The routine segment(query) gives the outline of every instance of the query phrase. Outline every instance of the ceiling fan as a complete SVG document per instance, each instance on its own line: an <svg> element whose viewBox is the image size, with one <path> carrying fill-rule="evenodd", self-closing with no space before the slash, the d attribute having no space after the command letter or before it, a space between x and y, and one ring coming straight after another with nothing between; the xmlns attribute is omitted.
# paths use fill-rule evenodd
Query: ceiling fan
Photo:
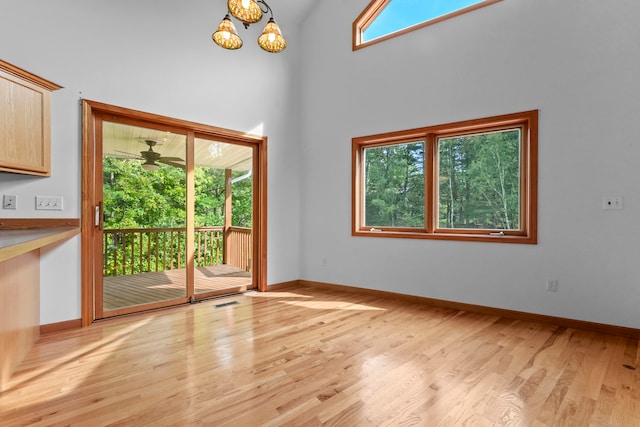
<svg viewBox="0 0 640 427"><path fill-rule="evenodd" d="M146 161L141 165L143 169L150 170L156 170L160 168L156 163L161 163L180 168L185 169L184 160L178 157L165 157L161 155L161 153L154 151L153 148L157 143L157 141L149 139L145 139L144 142L148 145L149 149L146 151L140 151L141 159Z"/></svg>

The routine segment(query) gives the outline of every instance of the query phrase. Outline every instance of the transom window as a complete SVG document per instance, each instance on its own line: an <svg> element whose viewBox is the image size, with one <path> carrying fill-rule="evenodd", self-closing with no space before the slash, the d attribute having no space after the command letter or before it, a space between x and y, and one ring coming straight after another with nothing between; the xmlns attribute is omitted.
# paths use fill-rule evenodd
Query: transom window
<svg viewBox="0 0 640 427"><path fill-rule="evenodd" d="M353 23L353 49L355 50L370 44L390 38L471 11L502 0L373 0Z"/></svg>
<svg viewBox="0 0 640 427"><path fill-rule="evenodd" d="M537 111L524 112L475 120L356 138L352 139L353 185L353 235L492 241L518 243L537 243Z"/></svg>

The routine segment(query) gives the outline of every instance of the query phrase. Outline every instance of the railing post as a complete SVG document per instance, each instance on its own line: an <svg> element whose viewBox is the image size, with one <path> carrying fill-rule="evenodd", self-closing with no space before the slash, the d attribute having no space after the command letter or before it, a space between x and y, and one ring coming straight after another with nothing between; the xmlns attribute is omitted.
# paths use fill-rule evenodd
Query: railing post
<svg viewBox="0 0 640 427"><path fill-rule="evenodd" d="M230 231L232 224L232 169L225 169L225 203L224 218L223 241L223 264L229 264L229 257L230 247L229 243Z"/></svg>

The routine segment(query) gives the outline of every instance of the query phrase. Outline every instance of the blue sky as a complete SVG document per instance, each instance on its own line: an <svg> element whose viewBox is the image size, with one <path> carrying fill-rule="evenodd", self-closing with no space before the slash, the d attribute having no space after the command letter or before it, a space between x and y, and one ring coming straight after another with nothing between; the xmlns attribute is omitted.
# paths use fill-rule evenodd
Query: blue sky
<svg viewBox="0 0 640 427"><path fill-rule="evenodd" d="M388 4L374 21L365 31L362 40L367 41L411 26L446 14L483 1L484 0L392 0Z"/></svg>

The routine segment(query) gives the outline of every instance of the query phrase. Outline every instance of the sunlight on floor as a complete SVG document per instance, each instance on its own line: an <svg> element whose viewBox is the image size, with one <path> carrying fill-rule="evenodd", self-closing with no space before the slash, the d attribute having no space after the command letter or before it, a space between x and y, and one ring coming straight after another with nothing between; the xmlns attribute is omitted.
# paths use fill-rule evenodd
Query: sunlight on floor
<svg viewBox="0 0 640 427"><path fill-rule="evenodd" d="M294 292L284 292L270 291L268 292L249 292L244 294L245 296L253 298L283 299L281 302L286 304L313 309L322 310L336 309L343 310L359 310L363 311L370 310L374 310L385 311L386 309L377 307L351 303L337 300L325 301L302 301L296 300L292 301L288 299L310 299L314 297Z"/></svg>
<svg viewBox="0 0 640 427"><path fill-rule="evenodd" d="M286 301L283 303L290 305L298 306L307 308L325 310L331 309L348 310L359 310L363 311L368 310L373 310L386 311L386 309L377 307L370 306L339 301Z"/></svg>
<svg viewBox="0 0 640 427"><path fill-rule="evenodd" d="M108 358L113 354L122 343L128 339L134 331L153 321L154 317L150 317L124 327L98 340L93 340L88 344L73 351L64 350L63 355L50 364L44 365L36 364L42 368L29 369L22 373L17 372L8 390L15 389L31 385L35 386L40 378L44 376L61 376L66 378L65 384L59 389L59 394L46 396L50 399L59 399L63 395L71 392L84 383L89 375L79 377L66 375L65 371L78 364L90 365L95 370ZM54 363L55 367L49 367ZM76 346L68 346L73 348Z"/></svg>
<svg viewBox="0 0 640 427"><path fill-rule="evenodd" d="M284 292L270 291L268 292L249 292L243 295L248 297L257 298L304 298L308 299L312 298L311 296L303 295L298 293L288 292Z"/></svg>

